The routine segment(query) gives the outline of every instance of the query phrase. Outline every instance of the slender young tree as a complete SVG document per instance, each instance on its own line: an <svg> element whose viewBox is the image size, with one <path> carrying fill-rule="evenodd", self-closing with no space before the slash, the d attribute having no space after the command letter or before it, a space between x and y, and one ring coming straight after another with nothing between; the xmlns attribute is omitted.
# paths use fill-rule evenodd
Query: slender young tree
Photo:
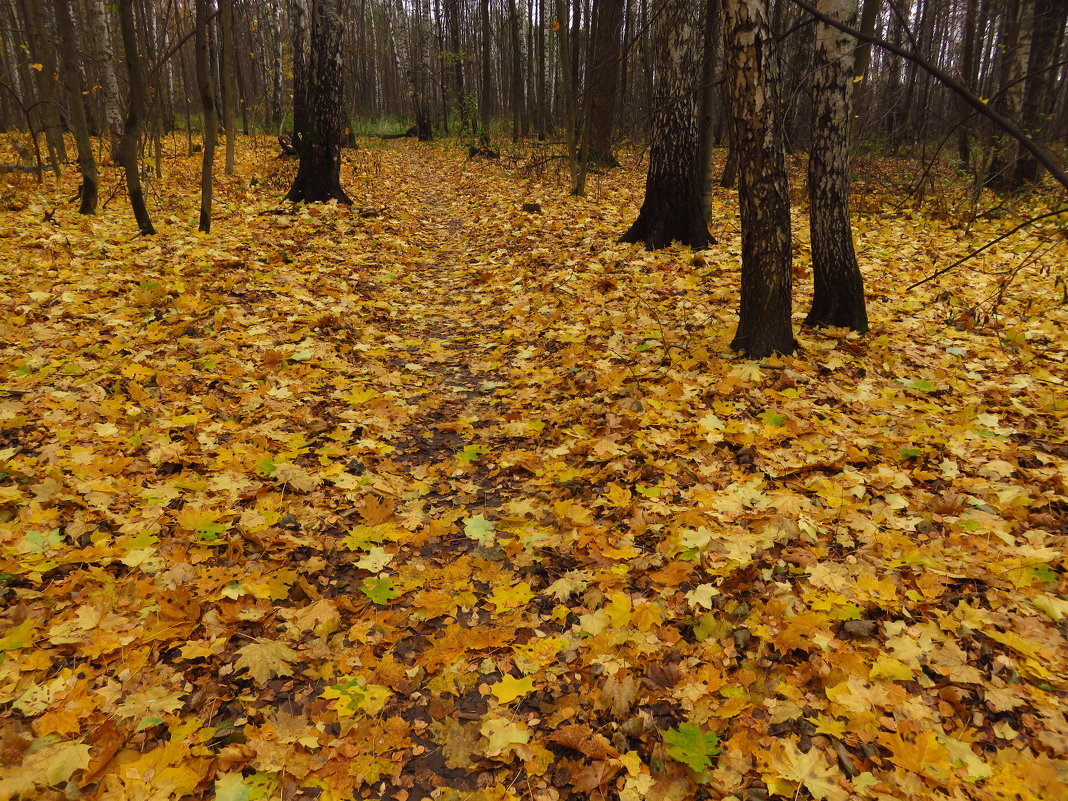
<svg viewBox="0 0 1068 801"><path fill-rule="evenodd" d="M53 0L53 9L60 42L60 54L61 70L77 146L77 158L82 179L80 193L80 214L95 214L98 196L98 172L90 137L77 55L79 51L75 31L70 0Z"/></svg>
<svg viewBox="0 0 1068 801"><path fill-rule="evenodd" d="M201 198L199 220L199 230L205 233L210 232L213 189L213 166L216 146L217 130L217 118L211 78L208 38L208 0L195 0L195 28L194 39L196 80L203 110L204 140L203 144L201 178Z"/></svg>
<svg viewBox="0 0 1068 801"><path fill-rule="evenodd" d="M310 60L307 87L308 127L299 144L300 159L297 174L286 198L294 202L316 202L333 200L346 204L352 204L340 183L342 131L342 59L343 25L340 0L312 0Z"/></svg>
<svg viewBox="0 0 1068 801"><path fill-rule="evenodd" d="M223 124L226 138L224 170L227 175L233 174L235 159L236 131L235 117L237 94L234 84L238 66L236 62L235 51L233 0L220 0L219 15L220 42L222 53L222 79L221 92Z"/></svg>
<svg viewBox="0 0 1068 801"><path fill-rule="evenodd" d="M771 31L766 0L723 0L727 84L734 130L733 146L737 153L739 194L742 234L742 262L739 325L731 346L750 358L763 358L775 353L792 353L795 347L792 326L792 293L790 202L776 88L778 77L778 60Z"/></svg>
<svg viewBox="0 0 1068 801"><path fill-rule="evenodd" d="M143 67L138 46L134 6L134 0L119 0L118 7L120 26L129 80L129 95L125 120L119 150L119 160L124 170L131 205L140 233L153 236L156 232L147 209L139 171L138 148L140 135L147 116L147 92Z"/></svg>
<svg viewBox="0 0 1068 801"><path fill-rule="evenodd" d="M813 131L808 166L808 186L810 205L810 225L814 286L812 307L805 320L805 325L846 327L865 333L868 325L862 276L856 260L848 208L848 140L851 117L851 98L854 39L818 20L815 27L815 67L812 77ZM819 0L817 8L827 16L851 26L855 24L856 0Z"/></svg>
<svg viewBox="0 0 1068 801"><path fill-rule="evenodd" d="M698 51L702 36L697 4L691 0L664 0L655 21L654 35L658 48L651 145L644 200L637 219L620 240L624 242L642 242L650 250L666 247L675 241L696 248L703 248L715 240L709 234L702 210L699 153L699 90L697 84L701 73Z"/></svg>

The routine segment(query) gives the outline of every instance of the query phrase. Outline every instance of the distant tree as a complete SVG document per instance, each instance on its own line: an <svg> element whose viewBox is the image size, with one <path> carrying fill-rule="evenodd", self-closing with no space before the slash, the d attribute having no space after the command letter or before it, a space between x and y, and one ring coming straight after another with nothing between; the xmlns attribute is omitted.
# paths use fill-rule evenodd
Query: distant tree
<svg viewBox="0 0 1068 801"><path fill-rule="evenodd" d="M996 104L997 110L1007 118L1018 119L1022 108L1026 83L1027 68L1030 60L1035 6L1035 0L1009 0L1000 45L1002 53L1001 72L1001 91ZM1010 191L1017 188L1014 172L1020 149L1017 140L998 130L993 140L993 151L986 177L986 185L998 191Z"/></svg>
<svg viewBox="0 0 1068 801"><path fill-rule="evenodd" d="M308 101L307 92L308 71L306 0L289 0L290 18L292 31L293 109L293 142L298 145L307 133L308 127Z"/></svg>
<svg viewBox="0 0 1068 801"><path fill-rule="evenodd" d="M205 233L210 232L213 186L212 176L217 134L217 118L211 76L208 37L208 21L209 15L208 0L195 0L195 28L194 39L196 80L203 111L203 144L201 178L201 198L199 220L199 230Z"/></svg>
<svg viewBox="0 0 1068 801"><path fill-rule="evenodd" d="M857 264L848 209L848 143L851 114L852 63L855 39L818 20L815 27L815 62L812 77L812 138L808 168L808 186L810 205L810 225L814 288L812 307L805 321L806 325L847 327L863 333L868 327L862 275ZM819 0L816 7L828 16L852 27L856 14L856 0Z"/></svg>
<svg viewBox="0 0 1068 801"><path fill-rule="evenodd" d="M698 84L701 72L698 51L702 36L697 5L693 0L664 0L655 21L654 37L657 43L657 64L650 153L644 200L636 220L622 238L623 242L642 242L650 250L666 247L675 241L696 248L703 248L713 241L702 212L698 133Z"/></svg>
<svg viewBox="0 0 1068 801"><path fill-rule="evenodd" d="M742 265L739 325L731 346L750 358L763 358L775 353L791 353L795 347L792 326L792 293L790 203L777 95L778 60L770 27L766 0L723 0L727 85L734 131L733 146L737 153L742 242Z"/></svg>
<svg viewBox="0 0 1068 801"><path fill-rule="evenodd" d="M352 204L340 183L342 131L342 50L343 32L341 0L312 0L309 68L306 83L308 119L307 130L298 145L300 158L297 174L286 198L294 202L316 202L334 200L346 204Z"/></svg>
<svg viewBox="0 0 1068 801"><path fill-rule="evenodd" d="M81 72L78 57L79 50L77 42L70 0L53 0L53 9L60 42L60 52L61 70L77 146L77 157L82 179L80 190L80 214L95 214L98 196L98 172L91 141L81 81Z"/></svg>
<svg viewBox="0 0 1068 801"><path fill-rule="evenodd" d="M219 24L221 51L221 81L222 119L226 137L224 170L227 175L233 174L235 159L236 131L235 115L237 102L237 93L235 89L235 79L238 67L235 55L233 0L219 0Z"/></svg>
<svg viewBox="0 0 1068 801"><path fill-rule="evenodd" d="M151 235L156 233L147 209L140 175L138 155L139 140L147 114L147 93L144 71L137 39L137 27L134 8L134 0L118 0L118 10L125 58L129 81L129 92L126 115L119 147L119 160L124 170L128 192L135 219L142 234Z"/></svg>
<svg viewBox="0 0 1068 801"><path fill-rule="evenodd" d="M429 46L427 28L430 18L429 3L418 0L413 11L412 19L414 44L410 66L416 134L419 141L430 141L434 138L431 118L431 78L428 51Z"/></svg>
<svg viewBox="0 0 1068 801"><path fill-rule="evenodd" d="M621 47L621 32L624 10L624 0L595 0L593 8L594 24L587 105L587 117L589 122L587 163L597 166L615 167L619 164L612 151L612 137L620 69Z"/></svg>
<svg viewBox="0 0 1068 801"><path fill-rule="evenodd" d="M1058 38L1064 36L1066 20L1068 20L1068 3L1063 0L1035 0L1031 46L1021 111L1021 126L1028 135L1038 138L1050 113L1058 75L1056 60ZM1034 156L1018 147L1016 159L1011 169L1008 182L1011 188L1015 189L1038 182L1043 172Z"/></svg>

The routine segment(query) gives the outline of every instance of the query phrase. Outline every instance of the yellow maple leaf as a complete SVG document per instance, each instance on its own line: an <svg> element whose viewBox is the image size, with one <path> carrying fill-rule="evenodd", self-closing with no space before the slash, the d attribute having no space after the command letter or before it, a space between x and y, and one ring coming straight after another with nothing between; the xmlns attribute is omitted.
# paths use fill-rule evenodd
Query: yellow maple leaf
<svg viewBox="0 0 1068 801"><path fill-rule="evenodd" d="M235 664L235 670L246 669L256 682L262 684L274 677L291 675L292 671L291 663L297 660L297 653L283 643L270 640L257 640L237 650L239 657Z"/></svg>
<svg viewBox="0 0 1068 801"><path fill-rule="evenodd" d="M844 777L840 770L829 762L821 749L814 747L804 754L792 740L778 741L772 746L768 767L764 774L765 781L771 793L796 798L798 786L803 786L816 799L827 799L831 801L845 801L848 797L847 791L837 784L837 780Z"/></svg>
<svg viewBox="0 0 1068 801"><path fill-rule="evenodd" d="M517 678L507 674L501 681L491 686L491 691L501 705L507 704L520 697L528 694L534 690L533 677Z"/></svg>

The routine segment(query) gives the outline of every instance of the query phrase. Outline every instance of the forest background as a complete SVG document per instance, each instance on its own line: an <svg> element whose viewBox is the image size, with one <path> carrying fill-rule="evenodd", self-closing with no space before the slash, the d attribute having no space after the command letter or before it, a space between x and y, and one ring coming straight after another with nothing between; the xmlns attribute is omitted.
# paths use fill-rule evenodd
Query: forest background
<svg viewBox="0 0 1068 801"><path fill-rule="evenodd" d="M519 798L1057 798L1068 784L1065 369L1068 4L1054 0L744 0L434 1L0 0L0 121L12 152L3 180L0 346L0 799Z"/></svg>

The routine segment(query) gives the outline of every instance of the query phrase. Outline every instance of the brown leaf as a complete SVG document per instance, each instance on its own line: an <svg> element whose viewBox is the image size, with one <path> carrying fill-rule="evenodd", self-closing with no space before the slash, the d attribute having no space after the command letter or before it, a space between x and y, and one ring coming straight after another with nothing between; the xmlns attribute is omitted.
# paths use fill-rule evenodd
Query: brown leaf
<svg viewBox="0 0 1068 801"><path fill-rule="evenodd" d="M589 726L584 724L572 724L559 728L548 737L549 740L581 753L589 758L601 760L618 757L618 752L605 737L599 734L595 734Z"/></svg>

